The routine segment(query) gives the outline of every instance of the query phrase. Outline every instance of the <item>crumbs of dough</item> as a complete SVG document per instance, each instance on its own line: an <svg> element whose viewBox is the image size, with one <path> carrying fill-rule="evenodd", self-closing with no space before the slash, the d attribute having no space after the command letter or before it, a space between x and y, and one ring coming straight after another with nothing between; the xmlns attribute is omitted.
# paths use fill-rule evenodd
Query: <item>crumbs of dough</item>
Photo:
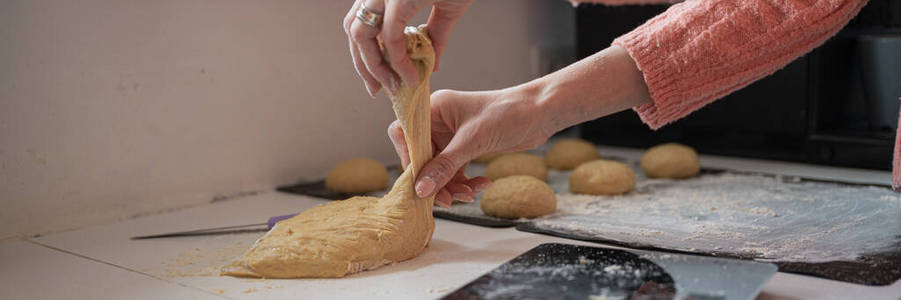
<svg viewBox="0 0 901 300"><path fill-rule="evenodd" d="M584 256L579 256L579 263L582 264L593 264L595 261L596 260L588 259Z"/></svg>
<svg viewBox="0 0 901 300"><path fill-rule="evenodd" d="M443 293L447 292L451 290L451 287L443 287L439 288L430 288L425 291L428 293Z"/></svg>
<svg viewBox="0 0 901 300"><path fill-rule="evenodd" d="M145 272L158 276L171 278L176 277L219 276L219 266L224 263L243 252L246 247L246 243L239 241L230 245L221 248L213 249L207 249L198 247L180 252L177 256L168 259L162 262L163 270L156 270L146 269ZM229 236L222 236L216 238L226 238Z"/></svg>

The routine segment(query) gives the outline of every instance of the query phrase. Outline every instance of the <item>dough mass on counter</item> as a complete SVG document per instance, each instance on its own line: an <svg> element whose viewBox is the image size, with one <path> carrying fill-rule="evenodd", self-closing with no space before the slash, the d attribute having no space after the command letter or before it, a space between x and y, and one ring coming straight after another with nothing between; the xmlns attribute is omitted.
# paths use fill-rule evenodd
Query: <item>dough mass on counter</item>
<svg viewBox="0 0 901 300"><path fill-rule="evenodd" d="M434 65L434 51L424 27L409 27L405 30L407 53L419 71L420 81L416 86L403 86L390 96L395 113L403 128L411 160L409 167L398 178L390 192L382 198L366 197L355 197L341 201L335 201L312 208L292 218L280 222L261 238L242 256L222 269L222 275L271 278L338 277L413 258L426 248L434 230L434 220L432 216L433 197L421 198L416 196L413 185L418 171L432 157L430 131L429 79Z"/></svg>

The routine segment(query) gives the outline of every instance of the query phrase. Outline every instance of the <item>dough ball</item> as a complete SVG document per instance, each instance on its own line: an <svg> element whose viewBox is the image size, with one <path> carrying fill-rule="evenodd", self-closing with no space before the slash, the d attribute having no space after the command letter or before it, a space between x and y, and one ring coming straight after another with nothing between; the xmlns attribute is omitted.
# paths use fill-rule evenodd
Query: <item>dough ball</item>
<svg viewBox="0 0 901 300"><path fill-rule="evenodd" d="M595 145L585 140L569 138L570 139L562 139L555 143L545 156L545 161L548 167L560 170L571 170L586 162L597 159L600 157L597 149Z"/></svg>
<svg viewBox="0 0 901 300"><path fill-rule="evenodd" d="M496 181L485 191L480 204L483 212L487 215L509 219L532 218L553 213L556 209L556 196L550 186L542 181L530 176L519 175L502 178Z"/></svg>
<svg viewBox="0 0 901 300"><path fill-rule="evenodd" d="M386 166L381 162L368 158L353 158L341 162L329 171L325 183L327 189L339 192L357 194L378 191L386 188L388 184L388 174Z"/></svg>
<svg viewBox="0 0 901 300"><path fill-rule="evenodd" d="M613 195L625 193L633 189L636 181L634 171L628 165L615 161L599 159L582 164L575 169L570 176L569 181L569 187L571 192L581 194L604 195Z"/></svg>
<svg viewBox="0 0 901 300"><path fill-rule="evenodd" d="M495 180L514 175L526 175L534 177L543 181L547 179L548 170L544 162L541 157L535 155L524 153L515 153L505 155L492 161L485 169L485 176L491 180Z"/></svg>
<svg viewBox="0 0 901 300"><path fill-rule="evenodd" d="M698 174L700 167L698 155L694 149L688 146L676 143L667 143L652 147L645 152L641 159L640 164L642 169L648 177L655 178L672 178L677 179L690 177Z"/></svg>

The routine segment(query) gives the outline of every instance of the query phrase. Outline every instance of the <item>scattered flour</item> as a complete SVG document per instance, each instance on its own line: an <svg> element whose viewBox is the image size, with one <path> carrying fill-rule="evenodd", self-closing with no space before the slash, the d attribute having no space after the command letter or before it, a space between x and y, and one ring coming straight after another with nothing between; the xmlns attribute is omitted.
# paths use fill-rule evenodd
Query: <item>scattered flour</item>
<svg viewBox="0 0 901 300"><path fill-rule="evenodd" d="M761 260L817 262L839 260L853 260L862 255L886 250L899 242L898 232L901 228L901 196L887 188L809 182L787 177L723 173L706 175L682 181L640 178L634 191L624 195L614 196L592 196L571 194L566 187L566 174L550 174L551 183L558 195L558 211L553 215L535 220L534 224L542 228L628 243L693 252L710 252L754 257Z"/></svg>
<svg viewBox="0 0 901 300"><path fill-rule="evenodd" d="M637 162L620 160L636 168L637 182L635 190L624 195L612 196L579 195L570 193L568 187L569 171L550 170L547 180L558 196L558 212L549 216L519 222L531 222L539 228L636 245L721 255L737 255L771 261L791 261L818 262L856 259L862 255L884 251L901 243L901 195L883 187L848 185L808 181L792 176L771 176L730 173L708 174L685 180L649 179L637 168ZM477 198L475 203L454 205L450 211L460 215L483 217ZM466 171L468 176L477 176L483 173L485 165L471 164Z"/></svg>
<svg viewBox="0 0 901 300"><path fill-rule="evenodd" d="M158 271L150 270L143 270L162 277L184 277L207 276L218 276L220 272L219 269L228 262L245 251L248 246L245 242L238 241L227 246L219 248L195 248L183 251L176 256L166 260L161 263L163 269ZM203 237L206 238L224 238L224 236Z"/></svg>

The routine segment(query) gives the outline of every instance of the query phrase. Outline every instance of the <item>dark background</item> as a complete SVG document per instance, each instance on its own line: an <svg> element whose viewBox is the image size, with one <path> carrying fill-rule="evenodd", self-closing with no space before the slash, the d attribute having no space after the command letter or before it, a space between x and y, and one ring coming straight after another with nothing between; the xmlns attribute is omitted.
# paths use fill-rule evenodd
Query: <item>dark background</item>
<svg viewBox="0 0 901 300"><path fill-rule="evenodd" d="M702 153L890 170L895 130L882 124L871 124L861 83L860 69L856 52L856 41L860 35L879 33L901 33L901 1L889 0L871 0L847 26L823 45L777 72L656 131L651 130L641 122L634 111L628 110L580 125L583 137L598 144L638 147L646 147L665 142L678 142L690 145ZM667 9L670 5L638 5L626 6L580 5L577 9L577 46L580 59L608 47L614 38L630 31L647 20Z"/></svg>

